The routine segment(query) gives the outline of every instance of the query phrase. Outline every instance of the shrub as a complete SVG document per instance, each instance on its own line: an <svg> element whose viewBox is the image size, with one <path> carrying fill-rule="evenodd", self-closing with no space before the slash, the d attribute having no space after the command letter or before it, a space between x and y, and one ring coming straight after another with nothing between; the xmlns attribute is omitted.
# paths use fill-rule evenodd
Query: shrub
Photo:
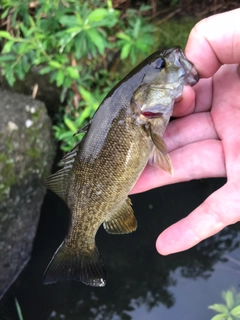
<svg viewBox="0 0 240 320"><path fill-rule="evenodd" d="M139 9L130 9L125 12L113 8L112 1L90 0L92 1L58 0L51 1L45 0L39 0L35 2L27 0L2 0L1 11L1 18L6 29L0 31L0 43L2 48L0 58L1 70L10 85L14 85L16 77L23 80L26 74L33 67L39 68L40 75L48 73L50 81L61 87L61 101L64 105L63 121L58 115L58 120L54 127L55 135L57 139L62 141L61 148L66 151L70 150L80 137L72 135L91 118L101 101L114 84L119 80L119 76L108 70L109 60L119 52L120 59L115 61L124 60L130 57L131 63L135 63L138 53L149 54L153 41L152 35L154 28L143 15L143 11L150 10L146 6Z"/></svg>

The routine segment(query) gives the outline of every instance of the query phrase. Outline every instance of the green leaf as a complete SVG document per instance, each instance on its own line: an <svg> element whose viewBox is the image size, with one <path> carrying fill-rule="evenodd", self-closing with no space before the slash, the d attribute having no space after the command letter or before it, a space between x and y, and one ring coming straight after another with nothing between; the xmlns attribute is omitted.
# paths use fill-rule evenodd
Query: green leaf
<svg viewBox="0 0 240 320"><path fill-rule="evenodd" d="M0 38L3 38L14 41L14 38L9 32L5 31L0 31Z"/></svg>
<svg viewBox="0 0 240 320"><path fill-rule="evenodd" d="M72 131L65 131L67 132L63 132L58 135L58 139L61 140L63 140L67 138L71 138L73 134Z"/></svg>
<svg viewBox="0 0 240 320"><path fill-rule="evenodd" d="M215 315L215 316L210 319L212 320L226 320L226 316L221 314L217 315Z"/></svg>
<svg viewBox="0 0 240 320"><path fill-rule="evenodd" d="M91 29L87 31L87 33L91 40L95 45L97 48L100 54L103 55L104 53L104 48L105 48L104 44L104 40L99 32L95 29Z"/></svg>
<svg viewBox="0 0 240 320"><path fill-rule="evenodd" d="M210 306L207 308L214 310L214 311L228 314L228 308L223 304L215 304Z"/></svg>
<svg viewBox="0 0 240 320"><path fill-rule="evenodd" d="M68 66L66 69L67 73L69 74L72 79L78 80L79 78L79 72L76 67Z"/></svg>
<svg viewBox="0 0 240 320"><path fill-rule="evenodd" d="M0 58L0 62L13 61L15 61L16 57L14 54L3 54L5 55L1 55Z"/></svg>
<svg viewBox="0 0 240 320"><path fill-rule="evenodd" d="M29 31L30 29L26 27L23 23L20 23L19 27L23 34L25 38L28 37L29 33Z"/></svg>
<svg viewBox="0 0 240 320"><path fill-rule="evenodd" d="M73 134L78 131L78 128L76 127L74 122L67 117L64 117L64 122L69 129L70 129Z"/></svg>
<svg viewBox="0 0 240 320"><path fill-rule="evenodd" d="M79 90L81 95L84 100L88 102L92 100L92 96L90 92L83 87L81 86L80 85Z"/></svg>
<svg viewBox="0 0 240 320"><path fill-rule="evenodd" d="M51 66L51 67L59 69L59 68L63 68L63 65L61 64L57 61L52 60L50 61L49 62L49 66Z"/></svg>
<svg viewBox="0 0 240 320"><path fill-rule="evenodd" d="M8 8L2 13L1 18L4 19L8 16L8 13L10 9L10 7Z"/></svg>
<svg viewBox="0 0 240 320"><path fill-rule="evenodd" d="M133 36L136 40L138 38L141 24L141 20L139 19L138 18L134 26L133 32Z"/></svg>
<svg viewBox="0 0 240 320"><path fill-rule="evenodd" d="M5 71L5 76L7 80L9 85L12 87L15 81L15 77L12 69L11 66L9 69L8 67Z"/></svg>
<svg viewBox="0 0 240 320"><path fill-rule="evenodd" d="M56 78L57 85L58 87L62 85L63 85L64 81L65 75L63 70L59 70L57 73Z"/></svg>
<svg viewBox="0 0 240 320"><path fill-rule="evenodd" d="M101 20L105 18L109 13L110 12L106 9L102 8L97 8L99 9L96 9L90 12L90 13L87 17L88 21L92 22L96 22Z"/></svg>
<svg viewBox="0 0 240 320"><path fill-rule="evenodd" d="M126 34L122 32L118 32L120 33L117 33L116 37L117 35L117 38L125 40L128 42L131 42L131 37Z"/></svg>
<svg viewBox="0 0 240 320"><path fill-rule="evenodd" d="M23 320L23 317L20 305L19 304L17 299L15 297L15 303L17 311L17 312L19 319L19 320Z"/></svg>
<svg viewBox="0 0 240 320"><path fill-rule="evenodd" d="M2 53L9 53L10 52L13 45L14 45L14 41L7 41L4 45L3 50L2 48Z"/></svg>
<svg viewBox="0 0 240 320"><path fill-rule="evenodd" d="M239 316L240 316L240 305L232 309L230 313L232 314L230 315L236 316L234 317Z"/></svg>
<svg viewBox="0 0 240 320"><path fill-rule="evenodd" d="M228 290L226 293L225 298L228 309L231 310L234 304L234 300L233 293L231 290Z"/></svg>
<svg viewBox="0 0 240 320"><path fill-rule="evenodd" d="M42 75L49 73L53 70L53 68L49 66L45 66L47 67L42 67L44 68L40 69L39 73Z"/></svg>
<svg viewBox="0 0 240 320"><path fill-rule="evenodd" d="M129 54L131 49L131 45L130 43L126 43L123 47L121 51L120 59L121 58L123 60L127 58Z"/></svg>
<svg viewBox="0 0 240 320"><path fill-rule="evenodd" d="M79 22L76 16L70 15L64 15L66 16L62 16L59 21L60 21L60 23L66 26L72 27L73 26L79 25Z"/></svg>

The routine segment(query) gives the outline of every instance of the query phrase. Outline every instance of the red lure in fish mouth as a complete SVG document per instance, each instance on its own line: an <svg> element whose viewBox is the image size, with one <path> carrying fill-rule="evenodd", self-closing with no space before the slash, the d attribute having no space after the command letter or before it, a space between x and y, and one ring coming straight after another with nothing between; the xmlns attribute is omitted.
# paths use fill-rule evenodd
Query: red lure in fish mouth
<svg viewBox="0 0 240 320"><path fill-rule="evenodd" d="M146 112L141 112L141 116L142 115L147 118L149 119L158 118L162 116L164 114L160 113L156 113L148 111L144 111Z"/></svg>

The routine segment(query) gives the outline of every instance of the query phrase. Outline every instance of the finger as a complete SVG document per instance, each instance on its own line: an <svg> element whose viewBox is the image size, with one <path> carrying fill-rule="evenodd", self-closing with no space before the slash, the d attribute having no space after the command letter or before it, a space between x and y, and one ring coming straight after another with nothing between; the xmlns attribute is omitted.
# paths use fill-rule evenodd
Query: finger
<svg viewBox="0 0 240 320"><path fill-rule="evenodd" d="M188 116L171 121L168 126L163 137L166 144L168 152L170 152L191 143L203 140L219 139L218 135L214 127L211 115L209 112L203 112L205 113L193 114Z"/></svg>
<svg viewBox="0 0 240 320"><path fill-rule="evenodd" d="M180 101L175 103L173 111L173 117L181 117L189 114L194 112L195 106L195 92L192 87L188 86L185 86L183 92L182 96Z"/></svg>
<svg viewBox="0 0 240 320"><path fill-rule="evenodd" d="M156 244L157 251L161 254L165 255L178 252L189 249L198 243L222 230L223 228L240 220L239 198L240 186L240 179L237 184L228 183L211 195L197 208L185 218L174 224L162 232L158 238Z"/></svg>
<svg viewBox="0 0 240 320"><path fill-rule="evenodd" d="M226 172L221 142L217 140L206 140L193 143L169 153L174 170L174 175L172 176L162 170L149 165L147 165L143 172L130 193L131 194L142 192L161 186L185 181L189 181L193 179L198 179L212 177L226 177Z"/></svg>
<svg viewBox="0 0 240 320"><path fill-rule="evenodd" d="M182 98L179 102L175 103L173 113L173 117L180 117L188 115L194 112L195 113L203 112L208 111L211 109L212 99L212 79L201 79L198 84L196 84L193 88L188 86L185 86L183 92Z"/></svg>
<svg viewBox="0 0 240 320"><path fill-rule="evenodd" d="M200 74L201 77L210 77L215 73L222 64L240 63L240 58L239 54L240 50L240 31L239 27L240 15L240 9L236 9L225 13L215 15L205 19L196 24L196 25L192 30L189 37L185 52L189 60L193 63Z"/></svg>
<svg viewBox="0 0 240 320"><path fill-rule="evenodd" d="M240 137L239 133L240 123L240 111L239 98L238 100L240 89L240 79L237 65L225 65L217 72L214 83L215 91L212 113L214 120L214 124L219 136L222 140L223 148L226 158L226 165L229 179L235 179L236 176L240 176L240 152L239 154L240 146Z"/></svg>

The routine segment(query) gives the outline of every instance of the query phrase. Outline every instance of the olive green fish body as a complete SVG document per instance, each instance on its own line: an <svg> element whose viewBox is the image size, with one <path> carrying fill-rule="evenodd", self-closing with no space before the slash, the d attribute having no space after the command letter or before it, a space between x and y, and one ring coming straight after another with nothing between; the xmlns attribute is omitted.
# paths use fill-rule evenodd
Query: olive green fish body
<svg viewBox="0 0 240 320"><path fill-rule="evenodd" d="M110 233L120 234L135 231L137 224L128 195L130 191L148 162L172 173L171 163L162 136L172 113L174 101L181 95L184 85L194 85L197 81L197 74L191 63L187 61L180 48L174 48L167 51L154 53L137 67L114 88L109 93L96 112L89 124L81 130L87 133L77 146L63 158L63 168L48 178L45 185L58 194L66 203L70 209L71 215L68 233L64 241L55 254L46 270L44 277L44 283L52 283L60 280L73 279L95 286L105 286L105 270L95 244L95 236L101 224Z"/></svg>

